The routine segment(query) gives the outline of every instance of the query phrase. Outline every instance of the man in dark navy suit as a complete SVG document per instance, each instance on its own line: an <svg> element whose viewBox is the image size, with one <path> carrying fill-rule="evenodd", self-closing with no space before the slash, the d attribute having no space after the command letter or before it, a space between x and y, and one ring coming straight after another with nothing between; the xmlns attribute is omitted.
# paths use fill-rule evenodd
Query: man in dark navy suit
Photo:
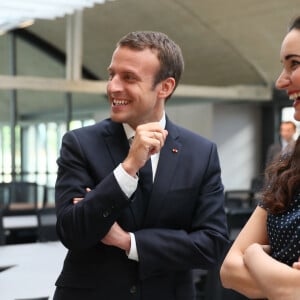
<svg viewBox="0 0 300 300"><path fill-rule="evenodd" d="M192 274L192 268L206 269L217 265L228 245L226 219L223 207L223 187L220 176L219 160L215 144L196 134L172 123L165 114L165 105L179 83L184 64L180 48L163 33L146 31L129 33L118 42L108 69L109 76L107 92L111 110L111 118L94 125L67 132L64 137L58 162L59 166L56 187L57 228L61 241L69 250L56 285L55 300L100 300L190 300L195 298Z"/></svg>
<svg viewBox="0 0 300 300"><path fill-rule="evenodd" d="M283 121L280 125L280 132L279 130L280 137L280 141L272 144L268 147L266 158L266 165L268 165L272 162L276 160L279 160L281 155L283 155L286 153L290 153L293 149L295 145L295 135L297 130L296 125L294 122L290 121Z"/></svg>

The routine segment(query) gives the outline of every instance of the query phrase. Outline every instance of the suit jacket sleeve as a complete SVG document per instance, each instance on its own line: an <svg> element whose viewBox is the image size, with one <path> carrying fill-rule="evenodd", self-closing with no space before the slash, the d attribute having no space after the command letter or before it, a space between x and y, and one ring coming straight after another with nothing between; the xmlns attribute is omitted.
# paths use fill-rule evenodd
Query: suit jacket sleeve
<svg viewBox="0 0 300 300"><path fill-rule="evenodd" d="M72 249L88 248L100 243L100 240L104 237L123 210L131 202L122 191L117 183L113 173L113 166L111 163L106 166L104 162L111 162L111 157L104 157L107 155L103 144L95 144L98 138L93 131L91 135L85 131L68 132L63 138L60 156L58 160L58 172L55 191L57 215L57 230L61 240L67 248ZM84 197L84 200L75 205L71 202L74 197ZM94 150L102 151L101 155L103 159L99 162L99 153ZM86 187L92 188L92 192L86 193ZM81 140L77 139L80 134ZM82 144L85 144L84 150Z"/></svg>

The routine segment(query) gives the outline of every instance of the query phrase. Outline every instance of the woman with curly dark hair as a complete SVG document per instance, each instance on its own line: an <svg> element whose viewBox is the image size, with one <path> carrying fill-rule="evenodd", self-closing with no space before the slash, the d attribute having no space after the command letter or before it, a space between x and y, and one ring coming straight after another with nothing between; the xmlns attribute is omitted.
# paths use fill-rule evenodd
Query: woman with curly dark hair
<svg viewBox="0 0 300 300"><path fill-rule="evenodd" d="M266 298L270 300L300 300L300 174L300 138L298 138L294 148L290 153L283 154L278 161L273 162L266 170L265 188L262 192L262 201L257 207L233 244L222 265L220 273L223 286L227 288L233 289L250 298ZM300 122L300 15L291 24L281 46L280 57L283 66L283 70L276 82L276 88L286 90L295 110L294 118Z"/></svg>

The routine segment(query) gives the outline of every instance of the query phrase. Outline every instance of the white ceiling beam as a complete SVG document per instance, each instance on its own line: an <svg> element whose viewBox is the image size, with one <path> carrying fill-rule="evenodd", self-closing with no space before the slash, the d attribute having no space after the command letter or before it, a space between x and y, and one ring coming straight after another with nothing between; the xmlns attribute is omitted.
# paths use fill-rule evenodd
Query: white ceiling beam
<svg viewBox="0 0 300 300"><path fill-rule="evenodd" d="M12 76L0 75L0 90L12 90L10 89L23 90L50 91L78 93L85 93L106 94L106 87L107 83L106 81L84 80L69 80L53 78L30 77L18 76ZM203 86L179 85L175 91L174 96L177 97L199 100L205 99L205 100L228 101L270 101L272 98L272 86L233 86L223 87Z"/></svg>
<svg viewBox="0 0 300 300"><path fill-rule="evenodd" d="M198 97L207 99L226 100L243 100L264 101L268 101L272 99L272 86L246 85L240 85L220 87L214 86L206 86L184 85L179 85L174 93L175 96L186 97Z"/></svg>
<svg viewBox="0 0 300 300"><path fill-rule="evenodd" d="M76 80L78 81L53 78L30 77L18 76L10 76L0 75L0 89L9 90L13 89L20 90L52 91L62 92L97 93L102 94L106 93L106 81L84 80Z"/></svg>
<svg viewBox="0 0 300 300"><path fill-rule="evenodd" d="M69 80L81 80L82 60L82 11L77 10L71 15L67 15L66 32L66 79Z"/></svg>

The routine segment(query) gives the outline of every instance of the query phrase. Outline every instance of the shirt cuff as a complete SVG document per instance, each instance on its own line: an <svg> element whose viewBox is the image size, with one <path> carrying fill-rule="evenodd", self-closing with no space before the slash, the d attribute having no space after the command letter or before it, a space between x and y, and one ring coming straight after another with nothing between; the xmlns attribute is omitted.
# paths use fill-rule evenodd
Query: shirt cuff
<svg viewBox="0 0 300 300"><path fill-rule="evenodd" d="M122 164L119 164L117 168L114 171L114 175L120 187L127 197L130 198L135 191L137 187L138 181L138 177L133 177L126 172L123 167Z"/></svg>
<svg viewBox="0 0 300 300"><path fill-rule="evenodd" d="M131 246L129 252L127 254L129 259L137 261L139 261L137 250L135 236L133 233L129 232L131 241Z"/></svg>

